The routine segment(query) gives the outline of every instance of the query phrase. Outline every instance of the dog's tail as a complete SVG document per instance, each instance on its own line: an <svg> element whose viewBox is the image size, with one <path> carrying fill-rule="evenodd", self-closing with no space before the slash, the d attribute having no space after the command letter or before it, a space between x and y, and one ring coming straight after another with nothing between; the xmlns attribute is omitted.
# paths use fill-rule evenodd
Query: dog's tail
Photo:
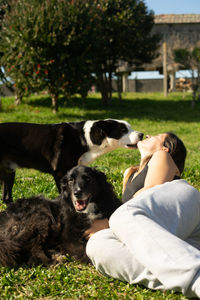
<svg viewBox="0 0 200 300"><path fill-rule="evenodd" d="M12 240L9 240L4 237L0 236L0 265L5 266L15 266L18 262L20 258L20 254L21 250L20 245L16 242Z"/></svg>

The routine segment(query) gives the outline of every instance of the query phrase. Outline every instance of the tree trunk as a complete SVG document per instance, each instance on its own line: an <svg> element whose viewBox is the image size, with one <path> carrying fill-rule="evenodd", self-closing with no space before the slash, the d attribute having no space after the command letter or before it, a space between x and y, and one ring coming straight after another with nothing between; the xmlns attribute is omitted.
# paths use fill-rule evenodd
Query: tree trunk
<svg viewBox="0 0 200 300"><path fill-rule="evenodd" d="M108 104L111 104L112 100L112 72L109 72L108 88L109 91Z"/></svg>
<svg viewBox="0 0 200 300"><path fill-rule="evenodd" d="M55 115L58 111L58 95L57 94L53 94L51 95L52 99L52 110Z"/></svg>
<svg viewBox="0 0 200 300"><path fill-rule="evenodd" d="M108 84L106 76L107 75L102 72L104 71L100 71L97 75L97 82L102 98L104 104L107 105L109 104L109 93Z"/></svg>
<svg viewBox="0 0 200 300"><path fill-rule="evenodd" d="M122 99L122 79L120 74L118 74L117 77L117 87L118 97L121 102Z"/></svg>
<svg viewBox="0 0 200 300"><path fill-rule="evenodd" d="M20 105L22 102L23 97L22 93L21 93L17 91L16 95L15 96L15 105Z"/></svg>
<svg viewBox="0 0 200 300"><path fill-rule="evenodd" d="M109 100L108 99L108 93L107 89L104 84L102 84L102 88L100 90L102 97L103 103L106 105L108 105Z"/></svg>

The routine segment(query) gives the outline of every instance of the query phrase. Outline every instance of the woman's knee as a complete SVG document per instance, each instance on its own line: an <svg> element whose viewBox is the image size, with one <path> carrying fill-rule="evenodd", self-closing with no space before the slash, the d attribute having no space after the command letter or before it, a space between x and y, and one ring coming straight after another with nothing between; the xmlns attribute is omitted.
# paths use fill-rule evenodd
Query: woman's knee
<svg viewBox="0 0 200 300"><path fill-rule="evenodd" d="M109 256L111 252L110 250L109 252L111 237L111 233L109 229L105 229L104 230L100 230L100 231L95 233L88 241L86 247L86 253L94 265L94 266L98 268L98 264L107 261L105 260L109 260ZM106 248L106 252L105 250Z"/></svg>
<svg viewBox="0 0 200 300"><path fill-rule="evenodd" d="M93 235L89 240L86 248L86 252L92 263L98 271L102 274L106 276L110 276L130 283L133 283L144 270L144 267L134 258L132 254L122 242L114 235L110 229L106 229L98 232Z"/></svg>
<svg viewBox="0 0 200 300"><path fill-rule="evenodd" d="M109 220L109 224L110 228L114 228L115 226L119 227L122 222L123 224L125 217L126 219L127 213L127 208L128 202L127 202L122 205L116 210L115 211L111 216Z"/></svg>
<svg viewBox="0 0 200 300"><path fill-rule="evenodd" d="M131 201L127 202L117 209L111 216L109 220L109 225L113 233L117 235L117 232L121 229L123 230L124 225L126 226L130 224L132 226L137 220L136 216L141 214L142 215L148 215L148 214L145 210L145 209L135 203L133 202L135 201L129 200Z"/></svg>
<svg viewBox="0 0 200 300"><path fill-rule="evenodd" d="M87 243L86 248L86 254L87 254L89 258L91 258L95 256L100 252L98 251L102 251L98 248L101 247L101 234L99 238L99 233L100 231L96 233L91 236Z"/></svg>

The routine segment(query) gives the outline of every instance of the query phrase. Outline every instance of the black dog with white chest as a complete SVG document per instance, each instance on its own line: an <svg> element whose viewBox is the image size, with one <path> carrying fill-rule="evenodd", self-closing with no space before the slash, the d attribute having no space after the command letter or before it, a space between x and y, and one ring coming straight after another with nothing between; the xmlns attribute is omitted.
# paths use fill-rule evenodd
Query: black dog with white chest
<svg viewBox="0 0 200 300"><path fill-rule="evenodd" d="M83 262L90 262L85 252L86 242L84 238L84 232L91 226L91 222L95 219L108 218L121 204L114 192L111 184L107 182L105 174L93 168L85 166L77 166L70 170L62 181L62 192L59 198L54 200L48 200L42 197L38 196L26 199L19 199L13 203L10 203L5 211L0 212L0 265L6 266L35 265L41 264L46 265L57 262L56 258L58 254L68 254Z"/></svg>
<svg viewBox="0 0 200 300"><path fill-rule="evenodd" d="M52 174L55 180L57 187L60 193L60 180L71 168L77 165L88 165L101 155L120 147L135 148L138 141L143 138L143 134L137 131L132 130L130 125L126 121L107 119L109 120L88 121L52 124L13 123L4 123L0 124L0 179L3 183L3 201L6 203L12 202L12 192L15 176L15 171L17 167L28 168L33 168L43 172Z"/></svg>

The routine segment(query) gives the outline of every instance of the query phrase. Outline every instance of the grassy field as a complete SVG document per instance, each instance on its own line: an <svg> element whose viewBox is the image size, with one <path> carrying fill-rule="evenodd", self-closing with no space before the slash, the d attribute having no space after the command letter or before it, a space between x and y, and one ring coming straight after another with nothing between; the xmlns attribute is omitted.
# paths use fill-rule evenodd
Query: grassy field
<svg viewBox="0 0 200 300"><path fill-rule="evenodd" d="M46 96L33 96L24 100L20 106L15 107L13 98L2 98L3 109L0 113L0 122L21 121L43 123L50 123L110 118L122 119L130 122L133 128L146 134L156 134L168 131L172 131L182 138L188 150L187 160L183 177L200 190L200 165L199 161L200 139L200 102L195 108L191 108L191 95L187 94L184 98L180 93L171 94L166 98L161 94L130 94L126 93L120 102L114 95L112 106L107 108L103 107L100 95L96 94L88 97L84 102L79 98L67 100L60 99L60 111L55 115L51 113L51 100ZM133 286L110 278L106 278L97 273L93 267L80 264L67 256L65 264L47 268L43 267L11 269L0 267L0 299L138 299L188 299L182 295L170 292L151 291L138 285ZM122 182L122 176L126 167L139 163L139 154L137 150L130 150L120 149L103 156L93 163L100 170L106 173L109 181L114 185L117 195L121 198ZM34 194L43 194L51 199L58 195L52 176L33 170L18 169L13 192L14 199L24 196L30 196ZM1 201L0 206L1 210L5 207Z"/></svg>

